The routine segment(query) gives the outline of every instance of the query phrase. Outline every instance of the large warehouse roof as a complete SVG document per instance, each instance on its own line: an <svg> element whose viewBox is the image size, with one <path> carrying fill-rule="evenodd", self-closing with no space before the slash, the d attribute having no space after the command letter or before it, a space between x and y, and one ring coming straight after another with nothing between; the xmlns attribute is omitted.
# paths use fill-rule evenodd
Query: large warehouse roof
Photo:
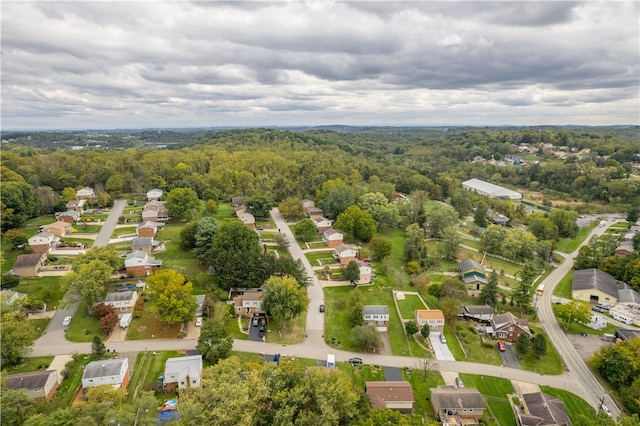
<svg viewBox="0 0 640 426"><path fill-rule="evenodd" d="M472 179L462 182L463 188L473 191L481 195L484 195L493 198L504 198L517 200L522 199L522 194L494 184L477 179Z"/></svg>

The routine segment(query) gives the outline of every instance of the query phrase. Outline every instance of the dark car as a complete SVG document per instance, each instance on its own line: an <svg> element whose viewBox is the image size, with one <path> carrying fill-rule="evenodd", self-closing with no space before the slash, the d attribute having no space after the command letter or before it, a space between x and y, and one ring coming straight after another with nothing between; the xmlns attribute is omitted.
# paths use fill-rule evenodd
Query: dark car
<svg viewBox="0 0 640 426"><path fill-rule="evenodd" d="M263 325L259 327L259 334L260 336L264 336L265 332L265 326Z"/></svg>
<svg viewBox="0 0 640 426"><path fill-rule="evenodd" d="M353 365L362 365L363 362L361 358L356 357L348 359L348 362Z"/></svg>
<svg viewBox="0 0 640 426"><path fill-rule="evenodd" d="M319 307L319 312L323 313L324 311L325 313L325 305L321 304Z"/></svg>

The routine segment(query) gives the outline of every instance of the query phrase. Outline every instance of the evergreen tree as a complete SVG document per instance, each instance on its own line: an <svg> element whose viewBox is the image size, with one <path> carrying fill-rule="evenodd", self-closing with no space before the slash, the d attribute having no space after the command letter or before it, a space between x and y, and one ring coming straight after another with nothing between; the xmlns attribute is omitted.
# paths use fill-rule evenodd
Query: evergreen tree
<svg viewBox="0 0 640 426"><path fill-rule="evenodd" d="M92 344L92 357L95 359L100 359L104 357L106 353L106 347L99 336L97 336L97 335L93 337Z"/></svg>
<svg viewBox="0 0 640 426"><path fill-rule="evenodd" d="M482 289L479 296L479 300L481 304L496 306L498 299L498 290L499 292L498 283L498 274L494 269L489 276L488 282Z"/></svg>

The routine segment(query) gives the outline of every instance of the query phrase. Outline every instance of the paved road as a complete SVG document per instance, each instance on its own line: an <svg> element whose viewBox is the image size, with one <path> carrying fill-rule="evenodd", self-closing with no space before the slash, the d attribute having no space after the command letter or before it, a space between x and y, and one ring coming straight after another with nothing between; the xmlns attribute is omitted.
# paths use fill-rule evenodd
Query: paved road
<svg viewBox="0 0 640 426"><path fill-rule="evenodd" d="M59 343L68 342L65 337L65 329L62 325L63 319L67 316L73 317L77 311L79 303L65 305L63 302L64 307L58 307L42 336L35 342L35 347L55 345ZM92 247L102 247L107 245L117 223L118 219L122 214L127 203L126 200L119 199L114 202L112 210L104 223L99 233L95 239ZM66 354L72 353L68 351ZM45 350L45 356L47 351Z"/></svg>
<svg viewBox="0 0 640 426"><path fill-rule="evenodd" d="M549 274L542 282L545 287L544 293L537 302L539 319L549 337L560 354L566 367L571 373L577 383L584 391L581 396L594 407L598 407L601 400L605 394L605 389L591 372L573 345L562 330L553 313L552 307L553 291L558 282L569 272L573 265L573 259L579 252L579 247L569 255L563 255L565 259L563 263ZM605 403L615 417L621 413L619 408L607 394L605 398ZM595 227L582 245L587 244L590 239L603 234L607 227ZM614 223L609 221L608 225Z"/></svg>
<svg viewBox="0 0 640 426"><path fill-rule="evenodd" d="M307 288L307 292L310 299L310 304L307 312L306 329L306 336L305 343L312 345L319 349L329 349L324 340L324 313L319 312L319 306L324 303L324 296L321 284L312 267L298 243L293 233L277 208L273 208L270 213L272 218L280 232L286 236L290 244L289 250L293 259L300 260L304 266L310 279L310 283Z"/></svg>

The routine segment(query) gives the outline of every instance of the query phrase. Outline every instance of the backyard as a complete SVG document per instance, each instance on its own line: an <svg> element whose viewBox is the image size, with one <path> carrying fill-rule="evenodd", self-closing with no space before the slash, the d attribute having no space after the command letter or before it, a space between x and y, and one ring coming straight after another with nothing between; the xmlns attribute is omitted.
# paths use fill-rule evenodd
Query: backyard
<svg viewBox="0 0 640 426"><path fill-rule="evenodd" d="M514 389L509 379L486 376L467 374L461 373L460 376L466 387L477 389L483 396L487 405L490 416L496 420L496 423L503 426L516 424L516 420L508 396L514 393Z"/></svg>
<svg viewBox="0 0 640 426"><path fill-rule="evenodd" d="M127 394L128 398L133 400L138 397L142 391L152 391L157 392L159 389L159 382L158 378L164 373L165 362L169 358L184 356L175 351L148 352L146 351L138 353L135 363L132 367L132 372L127 389ZM158 398L162 400L167 399L167 395L163 394Z"/></svg>

